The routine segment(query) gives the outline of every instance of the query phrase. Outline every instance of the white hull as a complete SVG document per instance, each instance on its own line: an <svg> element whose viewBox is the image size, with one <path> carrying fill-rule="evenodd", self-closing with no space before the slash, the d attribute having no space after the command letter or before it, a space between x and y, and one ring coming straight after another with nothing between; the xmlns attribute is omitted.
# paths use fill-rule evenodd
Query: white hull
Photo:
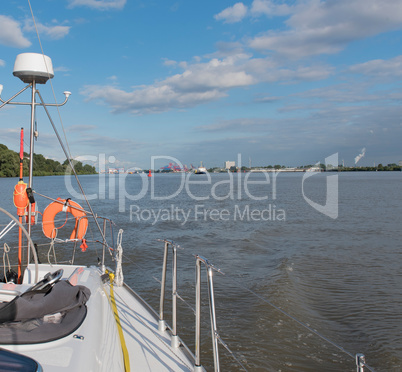
<svg viewBox="0 0 402 372"><path fill-rule="evenodd" d="M197 169L196 168L195 174L204 174L208 173L206 168L202 167L201 167Z"/></svg>

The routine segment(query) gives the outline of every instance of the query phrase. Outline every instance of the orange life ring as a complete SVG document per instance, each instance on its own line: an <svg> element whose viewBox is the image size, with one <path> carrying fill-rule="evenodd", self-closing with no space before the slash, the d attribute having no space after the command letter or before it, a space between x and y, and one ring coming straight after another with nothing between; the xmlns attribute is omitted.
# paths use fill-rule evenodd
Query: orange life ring
<svg viewBox="0 0 402 372"><path fill-rule="evenodd" d="M70 239L77 239L82 240L86 233L88 225L88 220L85 212L81 206L77 203L69 199L65 200L66 199L57 198L57 200L49 204L45 209L43 213L42 220L42 226L43 232L47 238L54 239L56 236L56 230L59 229L55 227L55 216L59 213L63 211L70 213L75 217L75 225L70 237Z"/></svg>

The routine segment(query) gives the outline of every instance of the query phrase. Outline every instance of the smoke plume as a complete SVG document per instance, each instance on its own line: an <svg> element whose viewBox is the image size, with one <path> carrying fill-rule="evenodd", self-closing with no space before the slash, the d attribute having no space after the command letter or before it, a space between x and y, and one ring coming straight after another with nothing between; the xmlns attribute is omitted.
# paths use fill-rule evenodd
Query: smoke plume
<svg viewBox="0 0 402 372"><path fill-rule="evenodd" d="M357 156L355 158L355 164L357 164L360 160L362 158L365 156L366 148L364 148L360 151L362 152Z"/></svg>

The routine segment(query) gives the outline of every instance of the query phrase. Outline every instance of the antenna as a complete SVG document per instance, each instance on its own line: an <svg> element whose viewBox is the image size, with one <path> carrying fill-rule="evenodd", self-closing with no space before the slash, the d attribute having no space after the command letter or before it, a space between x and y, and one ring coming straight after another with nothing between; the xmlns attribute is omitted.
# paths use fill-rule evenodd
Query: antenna
<svg viewBox="0 0 402 372"><path fill-rule="evenodd" d="M29 84L35 82L39 84L44 84L50 79L54 77L54 73L51 59L47 56L41 54L33 53L22 53L17 56L15 61L13 75L21 79L25 83Z"/></svg>

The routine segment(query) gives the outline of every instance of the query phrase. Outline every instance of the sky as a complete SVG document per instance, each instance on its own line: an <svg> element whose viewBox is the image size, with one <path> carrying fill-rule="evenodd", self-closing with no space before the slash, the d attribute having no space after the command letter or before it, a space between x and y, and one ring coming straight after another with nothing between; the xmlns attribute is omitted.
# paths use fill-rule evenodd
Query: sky
<svg viewBox="0 0 402 372"><path fill-rule="evenodd" d="M152 158L159 157L154 166L164 166L174 159L189 166L222 167L225 161L242 160L242 165L262 166L273 165L298 166L317 163L336 153L345 166L397 163L402 160L402 0L295 0L205 1L70 0L8 0L0 7L0 83L4 86L1 97L7 100L26 85L12 74L16 56L21 53L43 53L52 59L55 76L49 83L37 87L47 103L62 102L64 90L72 93L66 106L49 109L62 138L67 138L72 157L80 156L83 160L105 158L111 167L150 169ZM25 144L29 143L30 108L25 106L9 105L0 110L0 142L18 152L20 126L25 128ZM60 161L65 160L42 109L38 109L37 118L38 139L35 143L35 152ZM29 90L14 100L27 103L30 97Z"/></svg>

